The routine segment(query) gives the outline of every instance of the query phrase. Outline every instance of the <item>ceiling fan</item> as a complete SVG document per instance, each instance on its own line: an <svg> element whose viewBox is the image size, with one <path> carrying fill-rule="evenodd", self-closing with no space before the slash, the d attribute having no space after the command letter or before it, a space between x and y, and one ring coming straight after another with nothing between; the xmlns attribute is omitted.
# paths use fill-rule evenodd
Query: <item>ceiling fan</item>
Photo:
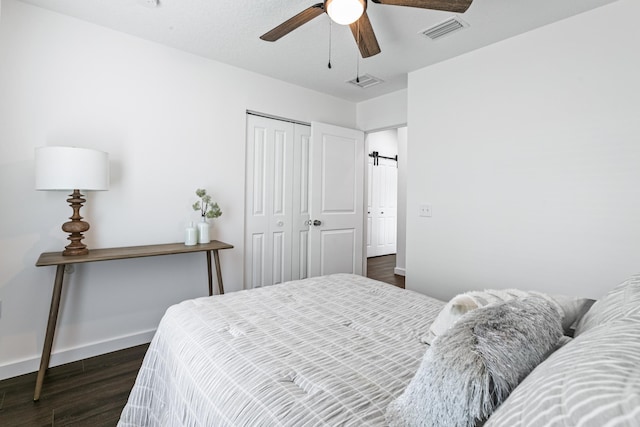
<svg viewBox="0 0 640 427"><path fill-rule="evenodd" d="M343 25L349 25L358 47L363 58L374 56L381 51L370 21L366 12L367 0L324 0L324 2L315 4L309 7L261 36L260 39L273 42L288 34L297 28L326 12L334 22ZM473 0L372 0L374 3L388 5L412 7L462 13L466 11Z"/></svg>

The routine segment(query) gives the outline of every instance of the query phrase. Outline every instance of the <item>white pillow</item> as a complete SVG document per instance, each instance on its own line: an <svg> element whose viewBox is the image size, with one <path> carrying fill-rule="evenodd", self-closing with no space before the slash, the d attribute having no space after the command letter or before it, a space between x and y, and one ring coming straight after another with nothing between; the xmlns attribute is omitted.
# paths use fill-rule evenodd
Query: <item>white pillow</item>
<svg viewBox="0 0 640 427"><path fill-rule="evenodd" d="M442 334L455 324L458 319L468 312L477 308L513 299L531 296L539 296L550 302L560 313L562 317L562 327L566 334L582 313L585 305L589 303L588 299L572 297L563 295L550 295L534 291L526 291L515 289L507 289L505 290L495 290L473 291L457 295L448 302L433 322L427 335L422 338L424 342L431 344L436 337Z"/></svg>
<svg viewBox="0 0 640 427"><path fill-rule="evenodd" d="M631 277L611 290L602 298L598 300L580 320L576 328L575 332L577 336L599 325L627 317L635 317L640 318L640 273Z"/></svg>
<svg viewBox="0 0 640 427"><path fill-rule="evenodd" d="M639 426L640 416L640 318L633 316L615 319L595 326L581 334L542 363L519 384L508 398L489 419L484 427L567 426Z"/></svg>

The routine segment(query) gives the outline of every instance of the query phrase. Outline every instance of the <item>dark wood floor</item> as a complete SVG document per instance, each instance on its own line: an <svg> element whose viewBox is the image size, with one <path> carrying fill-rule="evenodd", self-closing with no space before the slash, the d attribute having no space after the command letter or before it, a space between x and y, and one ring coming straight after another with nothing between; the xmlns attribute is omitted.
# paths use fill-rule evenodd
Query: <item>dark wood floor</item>
<svg viewBox="0 0 640 427"><path fill-rule="evenodd" d="M48 369L42 393L39 402L32 402L36 378L36 372L0 381L0 426L115 426L133 385L148 344Z"/></svg>
<svg viewBox="0 0 640 427"><path fill-rule="evenodd" d="M394 270L396 265L396 254L382 256L369 258L367 259L367 277L384 282L389 283L404 289L405 287L405 278L406 277L394 274Z"/></svg>
<svg viewBox="0 0 640 427"><path fill-rule="evenodd" d="M147 344L48 369L40 399L37 403L32 400L37 373L28 374L6 380L0 381L0 427L25 426L115 426L128 397L148 345ZM395 255L368 258L368 277L404 288L404 277L394 275Z"/></svg>

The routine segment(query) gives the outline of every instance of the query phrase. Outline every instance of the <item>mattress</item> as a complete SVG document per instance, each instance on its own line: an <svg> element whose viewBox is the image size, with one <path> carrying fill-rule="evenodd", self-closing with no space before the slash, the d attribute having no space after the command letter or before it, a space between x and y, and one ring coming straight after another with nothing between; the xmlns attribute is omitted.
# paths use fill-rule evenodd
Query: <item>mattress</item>
<svg viewBox="0 0 640 427"><path fill-rule="evenodd" d="M357 275L337 274L215 296L188 300L169 308L161 321L147 353L118 425L123 426L294 426L383 425L386 406L403 391L413 376L428 346L422 339L445 302Z"/></svg>

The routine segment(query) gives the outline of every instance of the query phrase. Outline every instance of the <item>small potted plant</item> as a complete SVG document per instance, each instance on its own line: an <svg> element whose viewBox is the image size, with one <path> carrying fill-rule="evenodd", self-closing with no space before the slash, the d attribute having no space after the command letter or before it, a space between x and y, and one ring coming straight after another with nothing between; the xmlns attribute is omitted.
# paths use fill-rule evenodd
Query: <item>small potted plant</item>
<svg viewBox="0 0 640 427"><path fill-rule="evenodd" d="M198 243L210 243L209 226L207 219L217 218L221 216L222 212L217 202L213 202L211 196L207 194L206 189L197 189L196 194L200 199L191 206L195 211L199 211L202 219L198 224Z"/></svg>

